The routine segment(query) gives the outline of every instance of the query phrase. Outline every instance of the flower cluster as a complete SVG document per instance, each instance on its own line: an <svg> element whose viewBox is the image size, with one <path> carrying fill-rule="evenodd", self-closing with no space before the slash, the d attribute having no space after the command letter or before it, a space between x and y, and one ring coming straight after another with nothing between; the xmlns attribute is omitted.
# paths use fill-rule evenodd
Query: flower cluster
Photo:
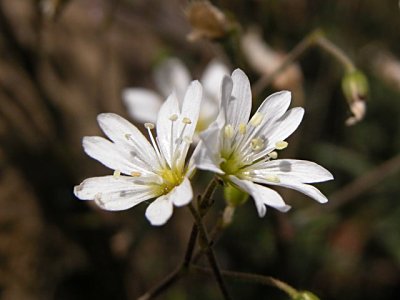
<svg viewBox="0 0 400 300"><path fill-rule="evenodd" d="M225 183L251 195L255 202L259 216L265 216L267 205L284 212L290 208L276 191L266 186L282 186L297 190L323 203L328 200L318 189L308 184L329 180L333 178L330 172L313 162L289 159L277 159L279 150L286 148L289 144L284 140L293 133L301 122L304 112L302 108L289 109L291 93L285 91L276 93L270 96L263 102L254 115L250 118L252 100L249 79L240 69L235 70L231 77L226 76L221 80L225 68L212 66L213 71L209 71L203 80L204 90L198 81L189 82L187 74L182 67L176 67L179 63L169 61L169 67L175 75L170 78L174 84L159 79L161 90L172 93L163 104L158 104L160 97L153 92L136 89L125 90L125 100L135 118L146 121L144 126L148 133L149 141L145 138L138 128L116 114L99 114L98 119L99 125L110 140L100 137L84 137L83 146L86 153L114 171L113 175L86 179L74 189L75 196L83 200L94 200L97 205L106 210L125 210L147 200L156 199L147 207L146 216L152 225L164 225L172 215L174 206L183 206L189 203L193 197L190 176L196 168L215 172ZM187 159L188 151L192 143L202 112L207 112L204 125L199 127L206 130L199 134L201 141L197 146L191 158ZM140 101L145 101L151 109L145 114L146 109L140 108ZM156 121L154 116L156 108L159 109ZM218 117L216 108L220 102ZM161 74L158 78L168 78Z"/></svg>

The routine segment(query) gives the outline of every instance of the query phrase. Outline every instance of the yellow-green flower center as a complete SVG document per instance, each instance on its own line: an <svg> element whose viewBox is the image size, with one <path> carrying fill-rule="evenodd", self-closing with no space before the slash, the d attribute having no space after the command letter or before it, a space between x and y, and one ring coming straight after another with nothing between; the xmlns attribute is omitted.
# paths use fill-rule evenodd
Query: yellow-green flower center
<svg viewBox="0 0 400 300"><path fill-rule="evenodd" d="M184 178L184 174L183 172L179 170L163 169L160 174L163 180L163 182L159 187L160 190L162 194L166 194L170 192L173 188L181 184Z"/></svg>

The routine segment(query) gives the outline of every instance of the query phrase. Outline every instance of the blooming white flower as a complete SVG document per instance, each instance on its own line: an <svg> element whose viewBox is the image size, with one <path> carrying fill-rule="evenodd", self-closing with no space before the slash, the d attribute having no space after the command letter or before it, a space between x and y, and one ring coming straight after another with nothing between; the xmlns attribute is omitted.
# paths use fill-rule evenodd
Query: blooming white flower
<svg viewBox="0 0 400 300"><path fill-rule="evenodd" d="M317 164L309 161L288 159L277 159L277 150L284 149L288 144L284 140L293 133L301 122L304 112L303 108L298 107L287 110L290 104L291 93L284 91L269 96L262 104L250 120L251 104L251 92L249 80L241 70L237 69L233 73L231 77L225 77L222 86L222 96L221 111L216 121L211 125L209 129L201 134L202 148L196 153L195 160L197 168L215 172L228 182L251 195L255 202L260 217L265 215L267 205L284 212L290 209L277 192L263 185L270 185L281 186L294 189L303 193L322 203L327 202L327 198L317 189L309 184L333 179L332 174Z"/></svg>
<svg viewBox="0 0 400 300"><path fill-rule="evenodd" d="M158 111L161 106L163 101L172 91L176 92L179 101L182 102L184 94L191 80L190 74L188 70L180 60L176 58L170 58L165 61L155 70L154 79L161 95L154 91L142 88L128 88L123 91L123 100L132 118L140 122L155 122ZM219 99L220 86L224 76L229 74L228 68L218 60L212 60L206 68L200 81L204 89L201 108L196 130L197 133L207 128L210 123L215 120L220 106Z"/></svg>
<svg viewBox="0 0 400 300"><path fill-rule="evenodd" d="M106 210L115 211L128 209L146 200L156 198L148 207L145 214L152 225L163 225L171 216L173 212L173 206L182 206L187 204L192 200L193 194L192 188L188 178L193 170L194 165L192 161L186 164L186 158L197 123L202 95L202 85L197 81L193 81L188 88L181 109L176 95L173 92L163 104L159 112L156 125L157 137L153 136L152 130L156 126L152 123L145 123L145 127L150 135L151 144L135 126L120 116L110 113L100 114L97 119L101 128L111 141L99 136L84 137L83 146L86 153L106 166L115 170L113 175L86 179L74 189L75 196L83 200L94 200L97 205Z"/></svg>

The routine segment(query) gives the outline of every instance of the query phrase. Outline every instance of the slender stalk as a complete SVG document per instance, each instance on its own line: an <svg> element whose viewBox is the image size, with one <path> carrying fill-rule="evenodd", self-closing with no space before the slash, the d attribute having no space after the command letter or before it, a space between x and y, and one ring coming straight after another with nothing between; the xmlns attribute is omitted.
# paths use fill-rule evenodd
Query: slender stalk
<svg viewBox="0 0 400 300"><path fill-rule="evenodd" d="M205 251L212 271L218 284L222 294L224 298L228 300L231 299L221 274L215 254L212 248L208 246L211 244L208 238L207 232L202 222L202 219L200 215L196 210L192 204L189 204L188 206L194 218L199 231L201 241L205 248Z"/></svg>
<svg viewBox="0 0 400 300"><path fill-rule="evenodd" d="M356 70L356 68L354 64L348 56L338 47L328 39L326 38L324 34L321 30L317 29L309 34L299 42L287 56L280 66L276 69L270 74L262 76L253 86L252 91L253 97L257 97L262 91L264 89L272 83L276 78L279 75L289 66L295 61L307 50L313 46L318 46L325 51L331 55L342 64L347 73Z"/></svg>
<svg viewBox="0 0 400 300"><path fill-rule="evenodd" d="M356 68L354 64L348 56L338 47L324 36L321 33L316 40L315 38L315 43L330 54L342 64L346 70L346 72L351 72L356 70Z"/></svg>
<svg viewBox="0 0 400 300"><path fill-rule="evenodd" d="M184 273L183 270L182 266L179 266L179 267L169 274L156 286L138 298L137 300L145 300L152 299L161 294L166 290L173 284L182 277Z"/></svg>
<svg viewBox="0 0 400 300"><path fill-rule="evenodd" d="M138 298L138 300L145 300L152 299L166 291L166 290L183 276L187 273L190 264L192 259L194 250L196 243L197 237L199 232L198 227L195 222L192 227L191 233L185 253L183 261L176 269L169 274L150 290ZM202 207L202 213L200 217L200 221L204 217L208 210L210 204L213 204L211 199L217 187L218 181L216 178L213 178L208 185L205 191L199 199L199 208Z"/></svg>
<svg viewBox="0 0 400 300"><path fill-rule="evenodd" d="M253 97L257 97L261 92L275 80L278 75L282 72L303 54L307 50L314 44L316 37L320 35L320 31L314 31L309 34L301 41L300 41L286 57L282 64L270 74L262 76L253 86L252 91Z"/></svg>
<svg viewBox="0 0 400 300"><path fill-rule="evenodd" d="M291 298L295 298L299 293L297 290L286 283L270 276L266 276L255 274L240 272L221 270L221 274L225 277L247 282L256 283L271 286L279 289L288 294ZM211 269L195 265L191 265L191 270L203 273L209 274L213 272Z"/></svg>
<svg viewBox="0 0 400 300"><path fill-rule="evenodd" d="M209 183L203 195L200 199L198 203L198 207L201 218L204 217L213 203L213 196L218 184L218 180L215 176Z"/></svg>

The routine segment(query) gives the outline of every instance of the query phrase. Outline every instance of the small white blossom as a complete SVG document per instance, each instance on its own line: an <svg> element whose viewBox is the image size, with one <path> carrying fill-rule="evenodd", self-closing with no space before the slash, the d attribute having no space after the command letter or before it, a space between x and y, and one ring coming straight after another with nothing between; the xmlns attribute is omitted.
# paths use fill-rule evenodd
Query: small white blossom
<svg viewBox="0 0 400 300"><path fill-rule="evenodd" d="M188 178L193 170L193 163L186 164L186 158L197 123L202 95L202 86L198 81L194 81L188 86L181 109L176 94L172 93L160 108L156 125L157 138L153 136L154 123L144 123L150 137L150 143L137 128L125 119L115 114L109 113L98 115L98 122L101 128L110 140L98 136L84 137L83 146L86 153L106 166L114 170L114 174L109 176L89 178L83 181L80 185L75 187L74 192L77 197L83 200L94 200L97 205L106 210L115 211L128 209L146 200L157 198L147 207L146 216L152 225L162 225L172 216L173 206L182 206L187 204L192 200L193 194L191 185Z"/></svg>
<svg viewBox="0 0 400 300"><path fill-rule="evenodd" d="M253 196L260 218L266 214L266 206L270 206L284 212L290 209L277 192L263 185L281 186L294 189L307 195L322 203L327 202L327 198L317 189L309 184L333 179L332 174L317 164L309 161L288 159L276 159L278 155L276 151L286 148L289 144L284 140L293 133L301 122L304 112L303 108L298 107L288 110L291 96L287 91L278 92L270 96L262 103L257 111L250 120L251 104L251 92L249 80L241 70L237 69L233 73L231 77L225 77L222 86L222 97L221 110L217 119L208 130L201 134L202 146L195 156L196 166L200 169L208 170L218 173L224 180Z"/></svg>
<svg viewBox="0 0 400 300"><path fill-rule="evenodd" d="M155 71L154 77L156 85L160 92L157 92L142 88L128 88L123 91L123 99L128 111L134 120L141 122L155 122L158 110L161 106L163 101L171 92L175 91L179 101L181 104L185 92L191 80L190 74L188 70L180 60L176 58L171 58L162 63ZM209 124L215 120L220 105L219 100L220 85L224 76L229 74L227 67L217 60L212 60L206 68L200 81L204 87L202 103L199 118L196 129L197 133L207 128Z"/></svg>

